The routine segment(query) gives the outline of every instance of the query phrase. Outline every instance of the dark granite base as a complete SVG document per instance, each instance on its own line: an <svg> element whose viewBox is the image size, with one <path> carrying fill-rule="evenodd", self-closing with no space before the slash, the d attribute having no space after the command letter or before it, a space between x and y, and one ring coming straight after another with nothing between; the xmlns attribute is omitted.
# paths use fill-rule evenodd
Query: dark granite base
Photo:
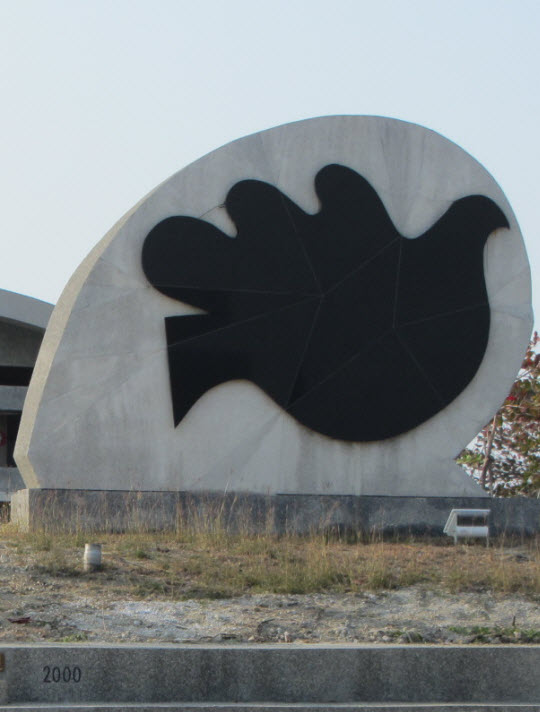
<svg viewBox="0 0 540 712"><path fill-rule="evenodd" d="M332 530L344 533L399 535L441 535L451 508L490 508L490 535L534 536L540 532L540 500L523 498L431 497L328 495L263 495L243 493L138 492L77 490L25 489L14 494L11 505L11 519L26 529L47 529L53 531L114 531L194 528L211 531L289 533L303 534Z"/></svg>

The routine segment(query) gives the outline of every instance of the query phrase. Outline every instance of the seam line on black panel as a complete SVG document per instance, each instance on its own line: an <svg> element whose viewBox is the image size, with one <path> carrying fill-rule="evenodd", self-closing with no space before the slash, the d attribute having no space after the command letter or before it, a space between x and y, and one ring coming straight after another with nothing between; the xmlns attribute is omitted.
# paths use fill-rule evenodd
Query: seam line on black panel
<svg viewBox="0 0 540 712"><path fill-rule="evenodd" d="M443 318L457 314L482 309L489 306L489 302L484 302L446 312L442 312L426 317L402 323L397 326L400 328L405 327Z"/></svg>
<svg viewBox="0 0 540 712"><path fill-rule="evenodd" d="M298 243L299 243L305 259L307 263L318 288L320 293L322 293L322 289L320 281L306 248L304 241L300 237L288 206L289 199L281 193L281 199L284 205L285 210L290 221ZM306 213L298 206L298 208L306 219L310 220L315 218L320 212L313 215Z"/></svg>
<svg viewBox="0 0 540 712"><path fill-rule="evenodd" d="M378 338L370 342L345 361L337 368L319 381L306 393L295 401L289 404L286 410L300 402L318 388L347 367L355 360L365 353L369 348L379 343L388 335L392 334L392 330L390 328L389 330L380 335Z"/></svg>
<svg viewBox="0 0 540 712"><path fill-rule="evenodd" d="M167 344L167 348L172 348L178 345L187 343L197 339L203 338L209 334L213 334L234 327L253 322L260 319L291 309L315 299L314 297L308 297L282 307L254 315L247 319L243 319L239 321L232 321L219 328L208 331L198 335ZM182 315L165 317L165 319L183 319L185 316L204 317L209 314L196 314L194 315Z"/></svg>
<svg viewBox="0 0 540 712"><path fill-rule="evenodd" d="M402 254L403 244L403 239L401 237L399 247L398 262L397 266L395 287L394 296L394 304L392 325L395 330L397 319L398 302L399 290L400 274Z"/></svg>
<svg viewBox="0 0 540 712"><path fill-rule="evenodd" d="M378 257L386 250L391 248L400 237L396 237L377 251L346 275L331 287L324 292L325 295L329 294L338 288L345 282L356 274L364 269L368 265Z"/></svg>
<svg viewBox="0 0 540 712"><path fill-rule="evenodd" d="M420 374L441 404L441 409L445 407L450 402L443 398L441 394L433 384L431 380L411 350L396 330L395 335L402 347L406 352Z"/></svg>
<svg viewBox="0 0 540 712"><path fill-rule="evenodd" d="M314 315L309 333L306 339L305 346L300 359L299 365L297 369L288 395L287 402L287 408L290 403L290 399L296 385L300 371L302 367L306 353L307 353L310 343L322 305L322 298L321 298L318 305Z"/></svg>
<svg viewBox="0 0 540 712"><path fill-rule="evenodd" d="M288 290L274 291L267 290L233 288L225 287L199 287L192 285L187 285L152 283L150 286L160 292L162 288L168 289L189 290L195 292L223 293L234 294L238 293L243 294L259 294L273 296L292 296L297 295L300 297L319 297L320 293L312 293L303 290L293 291Z"/></svg>

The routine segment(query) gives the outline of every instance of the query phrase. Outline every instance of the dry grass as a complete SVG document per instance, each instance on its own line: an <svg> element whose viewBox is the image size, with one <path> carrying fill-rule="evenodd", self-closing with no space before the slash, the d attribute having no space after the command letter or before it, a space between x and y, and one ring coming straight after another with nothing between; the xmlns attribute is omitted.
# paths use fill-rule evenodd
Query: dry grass
<svg viewBox="0 0 540 712"><path fill-rule="evenodd" d="M448 539L393 541L372 540L351 543L335 538L316 535L305 537L265 535L230 535L214 523L208 528L183 528L175 533L141 533L92 535L91 541L102 543L104 567L99 572L83 573L82 554L88 534L55 535L44 532L22 533L10 524L0 525L0 542L9 548L14 558L28 562L37 575L58 579L71 577L71 584L108 589L118 594L172 599L233 597L247 593L273 593L354 592L393 589L420 583L432 588L452 591L487 590L496 592L517 593L540 598L540 544L538 540L513 544L500 540L488 548L482 543L453 545Z"/></svg>

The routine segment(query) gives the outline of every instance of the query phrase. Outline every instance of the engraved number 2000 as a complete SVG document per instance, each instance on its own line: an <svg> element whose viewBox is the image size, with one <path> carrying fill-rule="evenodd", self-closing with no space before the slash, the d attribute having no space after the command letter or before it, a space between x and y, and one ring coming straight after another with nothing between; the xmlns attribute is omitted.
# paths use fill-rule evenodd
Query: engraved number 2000
<svg viewBox="0 0 540 712"><path fill-rule="evenodd" d="M62 668L56 666L52 667L48 666L44 666L43 671L44 676L43 683L58 683L62 682L67 683L72 682L76 683L80 682L82 674L81 669L77 666L72 667L66 666Z"/></svg>

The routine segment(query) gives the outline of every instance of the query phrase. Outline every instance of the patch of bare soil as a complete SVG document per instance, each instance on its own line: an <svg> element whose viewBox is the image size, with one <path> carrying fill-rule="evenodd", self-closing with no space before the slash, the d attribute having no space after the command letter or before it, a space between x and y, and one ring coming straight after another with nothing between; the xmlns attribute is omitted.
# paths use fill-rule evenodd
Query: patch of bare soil
<svg viewBox="0 0 540 712"><path fill-rule="evenodd" d="M41 552L20 551L0 542L0 641L11 642L79 641L148 643L267 642L345 643L350 642L389 643L540 643L540 608L538 596L491 590L451 591L424 581L388 590L296 593L244 593L230 598L176 599L164 589L155 591L135 586L136 579L145 580L145 569L119 558L113 570L75 575L73 570L51 569L40 564ZM528 555L515 550L504 554L515 562ZM128 569L131 586L124 585Z"/></svg>

